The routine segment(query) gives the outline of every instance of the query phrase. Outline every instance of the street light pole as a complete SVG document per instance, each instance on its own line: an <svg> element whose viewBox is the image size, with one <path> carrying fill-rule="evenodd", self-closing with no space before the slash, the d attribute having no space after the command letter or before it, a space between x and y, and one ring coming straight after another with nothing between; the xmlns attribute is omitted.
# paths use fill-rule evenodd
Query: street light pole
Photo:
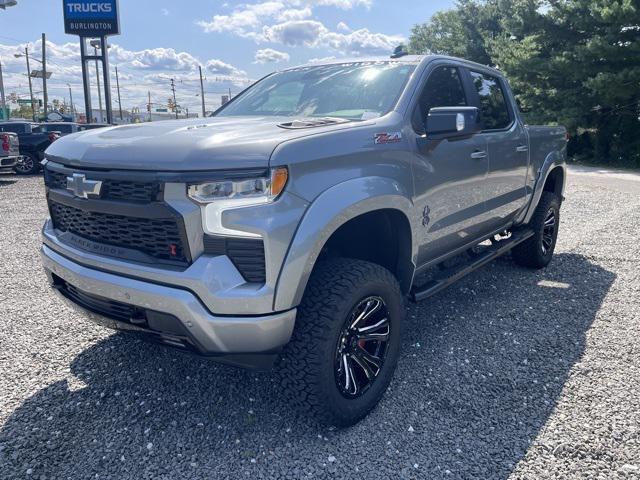
<svg viewBox="0 0 640 480"><path fill-rule="evenodd" d="M43 86L44 108L44 115L46 119L48 107L47 79L46 60L46 38L45 33L42 33L42 58Z"/></svg>

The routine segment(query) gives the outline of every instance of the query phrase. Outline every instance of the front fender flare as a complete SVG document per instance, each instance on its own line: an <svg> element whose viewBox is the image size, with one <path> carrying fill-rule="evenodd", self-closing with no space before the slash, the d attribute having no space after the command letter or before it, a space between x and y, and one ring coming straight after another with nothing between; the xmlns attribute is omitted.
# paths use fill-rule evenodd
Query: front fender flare
<svg viewBox="0 0 640 480"><path fill-rule="evenodd" d="M413 205L409 194L393 179L381 177L365 177L346 181L330 188L318 196L308 208L297 229L282 267L276 288L274 303L274 311L283 311L298 305L301 300L314 265L326 242L337 229L348 221L362 214L381 209L393 209L401 211L407 218L412 228L412 241L411 262L414 269L417 256L416 241L411 214Z"/></svg>

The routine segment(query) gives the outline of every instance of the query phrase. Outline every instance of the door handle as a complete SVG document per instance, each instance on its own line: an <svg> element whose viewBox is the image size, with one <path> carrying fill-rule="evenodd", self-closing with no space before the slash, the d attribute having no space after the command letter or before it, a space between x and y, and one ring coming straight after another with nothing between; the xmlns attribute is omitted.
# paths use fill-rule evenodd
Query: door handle
<svg viewBox="0 0 640 480"><path fill-rule="evenodd" d="M483 159L487 157L487 153L484 151L476 151L472 153L471 153L470 157L473 159Z"/></svg>
<svg viewBox="0 0 640 480"><path fill-rule="evenodd" d="M516 152L523 153L528 152L528 146L524 145L521 145L516 147Z"/></svg>

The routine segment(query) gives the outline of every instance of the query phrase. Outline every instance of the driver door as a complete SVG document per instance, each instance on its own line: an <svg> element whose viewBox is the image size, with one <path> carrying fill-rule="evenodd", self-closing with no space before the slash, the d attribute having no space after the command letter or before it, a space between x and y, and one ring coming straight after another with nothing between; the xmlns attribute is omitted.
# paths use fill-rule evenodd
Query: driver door
<svg viewBox="0 0 640 480"><path fill-rule="evenodd" d="M480 135L430 141L425 135L424 127L429 110L434 107L470 106L470 95L465 89L460 69L454 65L440 64L430 71L424 84L413 117L413 124L416 136L416 146L413 163L415 190L415 205L421 218L420 246L418 256L419 265L429 262L480 237L486 229L483 225L483 220L486 216L486 179L489 167L486 136Z"/></svg>

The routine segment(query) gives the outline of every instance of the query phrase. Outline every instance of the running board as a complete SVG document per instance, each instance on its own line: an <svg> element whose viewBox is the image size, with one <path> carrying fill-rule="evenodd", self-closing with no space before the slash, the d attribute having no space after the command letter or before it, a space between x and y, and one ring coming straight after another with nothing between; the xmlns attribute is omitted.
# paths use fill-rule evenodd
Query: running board
<svg viewBox="0 0 640 480"><path fill-rule="evenodd" d="M510 238L499 241L480 253L468 263L460 267L454 267L442 271L434 278L419 287L412 289L410 293L410 299L414 302L419 302L435 294L472 272L507 252L517 245L534 235L533 230L522 230L512 234Z"/></svg>

